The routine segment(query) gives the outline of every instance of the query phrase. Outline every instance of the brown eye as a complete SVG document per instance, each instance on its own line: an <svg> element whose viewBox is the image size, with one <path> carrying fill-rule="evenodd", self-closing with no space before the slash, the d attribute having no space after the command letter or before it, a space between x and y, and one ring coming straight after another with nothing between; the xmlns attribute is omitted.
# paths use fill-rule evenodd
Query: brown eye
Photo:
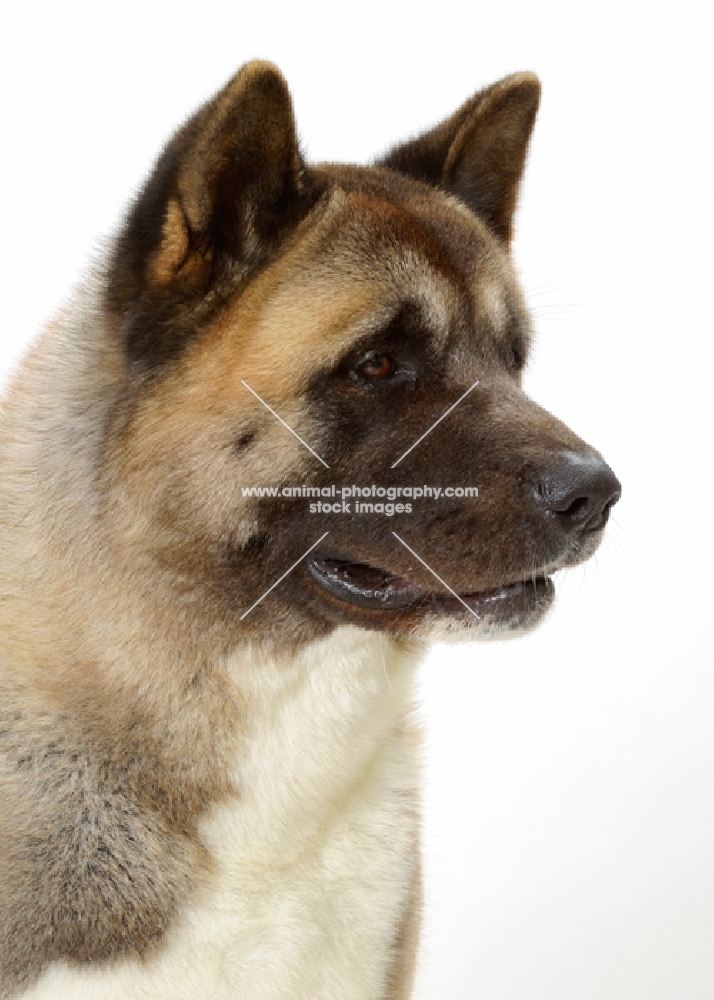
<svg viewBox="0 0 714 1000"><path fill-rule="evenodd" d="M370 352L360 364L355 369L361 377L371 381L377 381L389 378L395 374L397 365L394 358L389 353L383 352Z"/></svg>

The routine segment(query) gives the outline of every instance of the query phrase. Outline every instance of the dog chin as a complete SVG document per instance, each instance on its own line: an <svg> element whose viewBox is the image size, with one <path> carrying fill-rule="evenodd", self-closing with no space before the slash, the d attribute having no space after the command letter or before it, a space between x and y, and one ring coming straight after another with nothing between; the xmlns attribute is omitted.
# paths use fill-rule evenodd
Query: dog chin
<svg viewBox="0 0 714 1000"><path fill-rule="evenodd" d="M370 629L432 641L461 641L502 638L525 634L541 621L553 602L555 592L552 578L542 571L526 579L512 580L486 590L466 592L460 595L445 588L428 591L397 575L360 562L317 555L308 560L308 570L313 583L331 607L357 624Z"/></svg>
<svg viewBox="0 0 714 1000"><path fill-rule="evenodd" d="M467 613L448 616L440 615L426 615L419 621L414 623L408 634L414 638L429 643L442 643L453 644L477 641L498 641L519 638L531 632L541 624L553 605L554 597L549 601L520 614L506 619L496 616L485 616L477 620Z"/></svg>
<svg viewBox="0 0 714 1000"><path fill-rule="evenodd" d="M421 621L414 623L411 633L414 637L427 642L456 643L476 641L502 640L521 637L535 630L548 614L555 601L555 587L549 574L580 565L590 559L601 543L605 531L598 531L579 543L577 547L542 570L550 584L548 590L531 603L530 607L524 608L510 615L504 615L501 611L483 614L477 619L466 612L449 615L439 614L425 614Z"/></svg>

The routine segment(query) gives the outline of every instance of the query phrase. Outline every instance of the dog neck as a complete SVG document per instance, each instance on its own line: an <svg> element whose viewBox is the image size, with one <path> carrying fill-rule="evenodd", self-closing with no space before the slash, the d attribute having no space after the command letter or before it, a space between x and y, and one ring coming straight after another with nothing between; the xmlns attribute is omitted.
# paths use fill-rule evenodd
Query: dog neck
<svg viewBox="0 0 714 1000"><path fill-rule="evenodd" d="M265 659L257 648L240 649L225 664L245 711L241 735L242 747L235 775L244 815L251 814L250 829L236 831L245 855L257 860L280 856L283 863L313 839L330 818L369 779L371 770L381 765L382 751L393 737L410 725L409 716L419 649L412 643L398 643L380 634L346 626L309 645L289 659ZM407 776L393 777L401 788Z"/></svg>

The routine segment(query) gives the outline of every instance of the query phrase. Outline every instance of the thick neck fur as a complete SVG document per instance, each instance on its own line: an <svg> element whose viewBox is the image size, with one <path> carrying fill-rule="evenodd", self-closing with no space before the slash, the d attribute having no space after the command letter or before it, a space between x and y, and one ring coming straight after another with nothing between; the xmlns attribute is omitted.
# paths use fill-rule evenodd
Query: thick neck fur
<svg viewBox="0 0 714 1000"><path fill-rule="evenodd" d="M284 870L324 847L356 801L362 825L368 802L393 801L388 837L400 837L396 814L417 815L415 744L408 721L418 646L348 626L291 650L253 641L226 647L224 633L196 627L195 615L114 545L104 528L97 471L106 429L123 378L122 359L108 337L98 335L103 321L91 287L39 338L9 387L0 412L0 771L2 782L0 889L0 997L11 996L56 962L73 961L88 969L109 959L172 955L162 945L182 922L189 900L202 900L216 872L234 901L243 898L249 873ZM67 832L102 881L95 898L115 876L96 867L97 844L108 844L98 861L152 874L150 883L136 877L111 912L97 911L90 877L76 889L69 883L69 842L41 843L34 864L24 870L24 844L35 829ZM409 880L407 860L394 888L395 914L403 904ZM79 893L71 930L61 929L69 891ZM83 808L94 809L86 841L74 818ZM399 857L410 857L414 822L406 824ZM131 908L136 925L117 936L123 906ZM234 927L226 949L248 947ZM66 996L50 976L49 992L36 995ZM85 996L72 978L66 995ZM118 836L114 817L127 816ZM173 959L167 984L180 967Z"/></svg>

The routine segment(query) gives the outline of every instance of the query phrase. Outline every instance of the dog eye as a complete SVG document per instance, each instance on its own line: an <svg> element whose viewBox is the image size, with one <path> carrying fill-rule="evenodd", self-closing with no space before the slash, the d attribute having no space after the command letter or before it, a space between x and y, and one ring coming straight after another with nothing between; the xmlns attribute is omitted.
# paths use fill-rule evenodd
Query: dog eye
<svg viewBox="0 0 714 1000"><path fill-rule="evenodd" d="M363 359L353 370L363 379L373 382L388 379L395 375L397 371L397 365L396 361L392 355L386 352L371 351Z"/></svg>

